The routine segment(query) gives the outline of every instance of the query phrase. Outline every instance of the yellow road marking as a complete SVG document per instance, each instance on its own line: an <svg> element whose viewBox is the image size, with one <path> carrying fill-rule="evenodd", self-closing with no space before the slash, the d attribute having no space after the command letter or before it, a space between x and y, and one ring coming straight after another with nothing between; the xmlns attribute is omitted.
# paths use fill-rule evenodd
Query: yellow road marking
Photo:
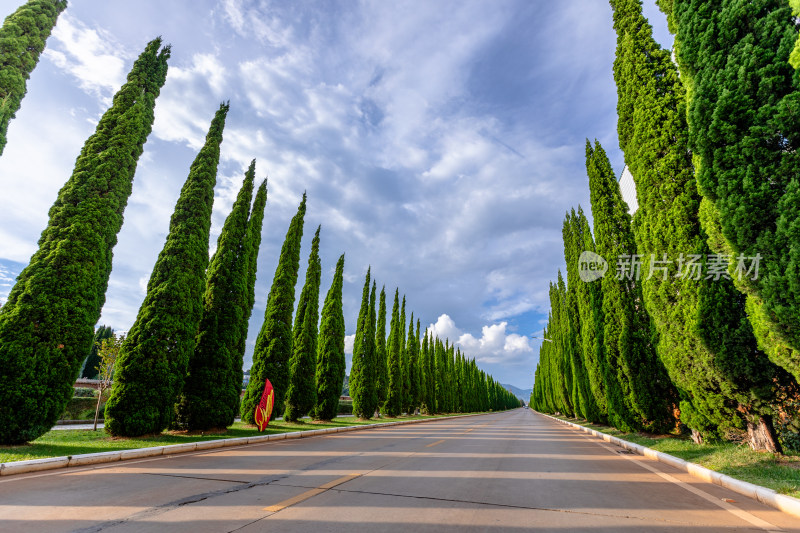
<svg viewBox="0 0 800 533"><path fill-rule="evenodd" d="M305 492L283 501L277 504L263 508L263 510L274 513L278 512L288 507L304 501L355 478L362 475L358 473L354 473L337 479L319 486L318 488L311 489Z"/></svg>
<svg viewBox="0 0 800 533"><path fill-rule="evenodd" d="M426 445L426 447L432 447L442 443L446 441L444 440L439 440L439 441Z"/></svg>

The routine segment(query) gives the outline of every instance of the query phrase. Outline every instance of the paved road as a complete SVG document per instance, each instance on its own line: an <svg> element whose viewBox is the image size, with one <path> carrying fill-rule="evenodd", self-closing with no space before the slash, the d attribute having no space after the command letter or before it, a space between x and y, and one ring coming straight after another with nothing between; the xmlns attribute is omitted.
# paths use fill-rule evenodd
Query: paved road
<svg viewBox="0 0 800 533"><path fill-rule="evenodd" d="M468 533L483 531L680 531L797 531L797 520L748 499L651 460L624 453L620 449L525 409L505 413L353 432L97 466L37 473L0 479L0 531L169 532L255 532L382 531Z"/></svg>

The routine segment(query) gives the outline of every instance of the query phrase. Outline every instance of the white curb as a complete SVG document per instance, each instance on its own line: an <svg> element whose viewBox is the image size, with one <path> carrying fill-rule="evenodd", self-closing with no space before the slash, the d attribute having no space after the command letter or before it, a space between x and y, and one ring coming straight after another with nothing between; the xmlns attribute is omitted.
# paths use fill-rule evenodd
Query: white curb
<svg viewBox="0 0 800 533"><path fill-rule="evenodd" d="M686 472L693 476L726 488L753 499L793 516L800 518L800 499L778 493L774 490L747 482L742 481L684 460L601 432L536 411L537 413L562 423L579 429L621 447L669 465Z"/></svg>
<svg viewBox="0 0 800 533"><path fill-rule="evenodd" d="M63 468L70 466L83 466L156 456L177 454L210 449L237 446L289 439L307 438L332 433L370 429L391 426L485 415L490 413L478 413L413 420L404 420L391 422L309 430L266 435L215 440L105 452L0 463L0 476L4 476Z"/></svg>

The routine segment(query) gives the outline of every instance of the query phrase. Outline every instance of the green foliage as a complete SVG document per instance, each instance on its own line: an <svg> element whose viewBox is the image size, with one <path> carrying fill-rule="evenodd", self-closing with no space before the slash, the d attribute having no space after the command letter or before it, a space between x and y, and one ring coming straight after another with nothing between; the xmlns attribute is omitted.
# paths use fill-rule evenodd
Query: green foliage
<svg viewBox="0 0 800 533"><path fill-rule="evenodd" d="M116 243L138 159L152 126L155 101L166 78L169 47L161 49L161 40L151 41L134 64L126 82L114 97L111 108L101 117L95 132L86 142L76 162L73 174L61 190L49 213L49 221L39 240L39 247L11 290L6 303L0 310L0 366L3 370L3 379L0 383L0 444L19 443L32 440L50 429L72 396L72 385L89 350L104 301L111 267L113 247Z"/></svg>
<svg viewBox="0 0 800 533"><path fill-rule="evenodd" d="M608 368L616 375L607 375L606 386L608 400L609 422L621 429L642 429L666 431L674 425L673 408L677 395L660 360L656 356L653 340L654 330L642 300L642 288L636 276L617 275L611 270L601 280L603 321L603 348ZM614 266L619 256L629 256L637 254L628 208L623 199L607 156L598 142L593 149L587 140L586 147L587 172L589 176L595 240L598 253Z"/></svg>
<svg viewBox="0 0 800 533"><path fill-rule="evenodd" d="M265 208L267 200L267 182L265 178L260 185L250 212L244 244L247 263L247 273L246 302L244 319L240 332L237 348L233 354L231 381L229 387L232 394L228 397L234 412L241 413L240 397L243 385L243 363L249 327L249 322L255 301L255 290L258 255L262 238L262 230Z"/></svg>
<svg viewBox="0 0 800 533"><path fill-rule="evenodd" d="M651 272L655 260L689 254L705 257L713 252L708 243L710 236L716 252L725 253L723 240L714 226L719 217L709 216L710 204L701 205L689 148L684 88L668 51L661 49L652 36L652 30L643 15L640 0L612 0L618 43L614 70L618 88L619 136L625 159L636 183L639 208L634 219L635 237L645 273ZM745 312L745 299L728 280L670 274L646 276L642 284L644 300L658 332L658 353L672 380L684 394L682 421L708 438L715 438L734 428L742 428L753 416L770 418L774 413L769 404L775 402L779 386L796 386L785 372L771 363L758 348Z"/></svg>
<svg viewBox="0 0 800 533"><path fill-rule="evenodd" d="M375 298L376 287L374 283L370 293L370 270L368 269L366 276L354 342L352 366L350 376L350 395L353 401L353 413L360 418L369 419L374 415L377 405L377 395L375 377Z"/></svg>
<svg viewBox="0 0 800 533"><path fill-rule="evenodd" d="M405 411L409 414L413 414L419 405L419 379L417 363L419 349L419 345L414 330L414 316L412 312L409 323L405 357L406 369L405 375L407 376L408 390L406 398Z"/></svg>
<svg viewBox="0 0 800 533"><path fill-rule="evenodd" d="M388 384L387 352L386 335L386 301L385 286L381 288L377 318L375 345L376 371L376 388L378 405L381 406L385 403L387 394Z"/></svg>
<svg viewBox="0 0 800 533"><path fill-rule="evenodd" d="M36 65L59 15L67 6L66 0L30 0L6 18L0 30L0 156L7 142L7 130L10 120L14 118L27 91L27 81Z"/></svg>
<svg viewBox="0 0 800 533"><path fill-rule="evenodd" d="M386 400L382 408L382 412L388 416L395 417L401 413L402 405L402 396L403 392L402 385L401 354L401 342L400 338L403 334L399 324L400 319L399 310L399 289L396 289L390 321L389 335L387 343L387 362L388 386Z"/></svg>
<svg viewBox="0 0 800 533"><path fill-rule="evenodd" d="M192 430L202 430L227 427L232 424L238 412L238 401L241 383L234 385L234 367L242 328L246 328L249 311L247 304L248 259L245 248L247 228L255 174L255 161L253 159L245 175L245 179L230 213L226 219L217 242L217 247L206 272L206 283L203 306L203 313L195 348L189 360L188 370L182 396L177 406L177 423Z"/></svg>
<svg viewBox="0 0 800 533"><path fill-rule="evenodd" d="M101 360L97 353L99 347L103 340L112 336L113 332L112 328L103 325L96 330L91 349L81 368L80 377L90 379L97 379L98 372L97 367Z"/></svg>
<svg viewBox="0 0 800 533"><path fill-rule="evenodd" d="M290 363L290 380L286 398L286 408L283 418L288 421L295 421L309 414L317 402L315 377L317 364L318 312L321 269L319 254L320 226L318 226L313 240L306 273L306 280L298 302L293 335L293 353Z"/></svg>
<svg viewBox="0 0 800 533"><path fill-rule="evenodd" d="M790 63L798 35L793 9L786 0L761 0L750 2L721 2L710 4L701 0L673 0L670 19L676 32L676 49L682 80L687 89L687 108L689 139L699 192L710 206L705 212L716 219L711 225L718 227L729 255L732 275L741 258L761 257L757 279L752 275L733 276L736 287L747 295L747 308L759 346L776 363L800 379L800 210L800 113L800 76Z"/></svg>
<svg viewBox="0 0 800 533"><path fill-rule="evenodd" d="M247 423L254 423L254 411L261 398L266 380L269 379L275 392L275 401L272 418L281 417L289 382L289 361L292 354L292 316L299 265L300 251L306 207L306 197L305 192L296 214L292 219L282 248L267 303L264 321L256 341L251 372L251 378L242 401L242 420Z"/></svg>
<svg viewBox="0 0 800 533"><path fill-rule="evenodd" d="M340 403L339 399L342 392L342 383L345 378L346 366L344 342L345 328L342 305L344 254L338 260L331 286L326 296L322 311L317 348L316 373L316 404L313 417L318 420L330 420L343 411L339 409ZM348 413L352 413L352 404Z"/></svg>
<svg viewBox="0 0 800 533"><path fill-rule="evenodd" d="M105 409L106 428L112 435L135 436L160 432L172 423L175 411L174 406L183 389L188 363L195 346L195 340L203 315L203 295L206 283L205 274L208 263L208 246L213 202L222 136L229 105L224 102L215 114L202 148L193 162L170 221L169 233L151 274L144 301L122 347L117 363L112 393Z"/></svg>

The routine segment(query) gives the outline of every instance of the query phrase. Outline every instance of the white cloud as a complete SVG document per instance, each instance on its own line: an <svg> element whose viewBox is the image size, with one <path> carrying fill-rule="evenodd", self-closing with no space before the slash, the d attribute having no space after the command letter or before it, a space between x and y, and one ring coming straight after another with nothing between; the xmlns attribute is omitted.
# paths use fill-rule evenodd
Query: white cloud
<svg viewBox="0 0 800 533"><path fill-rule="evenodd" d="M72 17L69 10L60 16L48 42L43 55L50 60L59 68L77 78L82 89L101 98L106 105L110 104L112 94L125 82L125 61L127 57L122 46L108 32L98 28L90 28L82 22Z"/></svg>
<svg viewBox="0 0 800 533"><path fill-rule="evenodd" d="M529 338L515 333L507 333L508 323L504 321L496 324L484 325L481 332L481 337L477 338L470 333L461 331L448 314L441 314L435 323L430 325L428 329L436 336L443 340L448 339L453 343L461 348L463 353L470 358L474 357L480 363L509 363L534 352Z"/></svg>

